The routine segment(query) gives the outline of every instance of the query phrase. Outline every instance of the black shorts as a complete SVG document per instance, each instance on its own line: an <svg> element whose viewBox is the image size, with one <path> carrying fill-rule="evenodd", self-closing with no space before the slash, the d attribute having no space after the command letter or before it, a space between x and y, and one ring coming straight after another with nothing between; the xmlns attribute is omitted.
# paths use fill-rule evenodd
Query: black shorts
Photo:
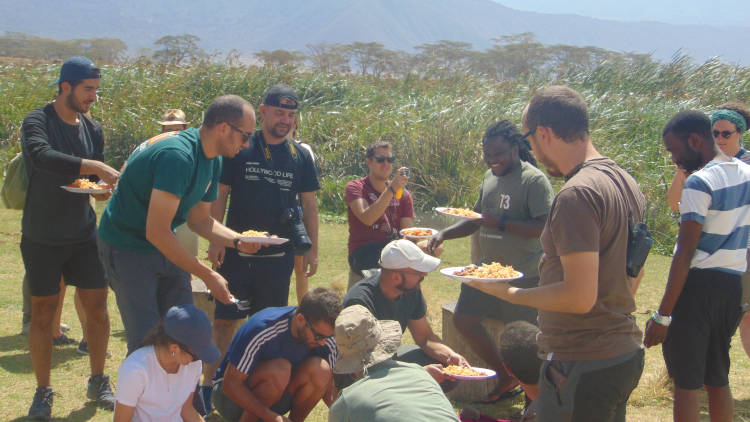
<svg viewBox="0 0 750 422"><path fill-rule="evenodd" d="M103 267L99 259L97 245L95 236L90 241L68 245L48 245L35 242L26 237L22 237L20 247L28 280L31 296L41 297L54 295L60 292L60 278L63 277L66 284L85 289L98 289L107 287Z"/></svg>
<svg viewBox="0 0 750 422"><path fill-rule="evenodd" d="M276 307L287 306L288 302L291 275L294 268L294 254L291 250L282 256L272 257L242 257L237 254L236 250L228 248L223 263L218 271L228 282L230 291L239 301L249 301L249 309L242 310L236 305L226 305L216 301L215 318L223 320L239 320L268 307Z"/></svg>
<svg viewBox="0 0 750 422"><path fill-rule="evenodd" d="M519 320L526 321L536 325L537 323L537 310L526 306L513 304L491 295L485 293L466 284L462 284L460 294L455 309L455 314L459 314L476 316L487 317L507 323ZM531 277L510 282L511 286L525 288L538 287L539 277Z"/></svg>
<svg viewBox="0 0 750 422"><path fill-rule="evenodd" d="M741 315L741 276L715 270L691 269L688 274L687 280L672 313L672 322L669 327L666 339L662 347L665 361L668 371L678 387L689 390L700 389L704 385L719 387L727 386L730 363L729 351L731 339L739 323Z"/></svg>

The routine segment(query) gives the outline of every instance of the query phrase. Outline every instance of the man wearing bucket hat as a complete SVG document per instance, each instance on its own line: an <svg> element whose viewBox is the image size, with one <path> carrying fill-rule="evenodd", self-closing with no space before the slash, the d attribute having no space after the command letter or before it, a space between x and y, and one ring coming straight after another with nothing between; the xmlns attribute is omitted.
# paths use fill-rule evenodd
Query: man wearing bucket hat
<svg viewBox="0 0 750 422"><path fill-rule="evenodd" d="M162 120L158 122L162 127L162 133L172 131L178 131L185 130L190 122L186 121L185 113L180 109L167 109L163 115Z"/></svg>
<svg viewBox="0 0 750 422"><path fill-rule="evenodd" d="M202 362L213 362L219 358L219 351L211 341L211 324L209 318L199 309L191 304L172 306L167 312L161 324L151 331L144 341L143 346L128 356L122 364L118 373L117 398L114 421L149 420L178 420L195 421L202 420L192 405L194 387L200 379Z"/></svg>
<svg viewBox="0 0 750 422"><path fill-rule="evenodd" d="M401 327L397 321L379 320L364 306L352 305L341 312L336 320L335 335L339 353L334 369L334 374L351 374L352 383L344 387L340 395L330 408L328 420L332 422L355 421L359 422L408 420L421 421L459 421L450 403L433 378L417 365L392 360L401 340Z"/></svg>
<svg viewBox="0 0 750 422"><path fill-rule="evenodd" d="M364 306L379 320L395 320L399 322L402 332L408 327L417 346L404 345L397 350L396 360L421 364L440 384L450 380L449 376L441 370L439 366L431 366L432 363L469 366L466 359L446 345L442 341L432 330L426 318L426 302L419 287L426 274L437 269L441 261L437 258L426 254L413 242L404 239L400 239L388 243L381 252L380 264L381 268L372 275L353 286L344 298L343 307L347 307L357 304ZM447 389L451 387L447 382L442 386Z"/></svg>
<svg viewBox="0 0 750 422"><path fill-rule="evenodd" d="M86 317L86 331L91 339L90 355L91 367L87 396L110 409L115 405L108 378L103 372L110 327L107 309L107 287L102 266L97 256L96 229L96 215L87 196L60 189L80 177L91 177L113 185L118 181L119 173L103 162L104 140L101 125L85 114L96 100L101 76L100 69L88 58L75 56L68 59L62 66L59 79L50 85L58 84L58 95L53 102L29 112L22 123L21 144L29 182L22 220L21 251L28 279L31 296L31 321L29 345L37 386L29 413L29 418L45 420L50 419L53 396L50 380L52 345L51 328L60 292L60 280L63 275L66 284L76 286ZM109 194L97 195L97 199L106 199Z"/></svg>

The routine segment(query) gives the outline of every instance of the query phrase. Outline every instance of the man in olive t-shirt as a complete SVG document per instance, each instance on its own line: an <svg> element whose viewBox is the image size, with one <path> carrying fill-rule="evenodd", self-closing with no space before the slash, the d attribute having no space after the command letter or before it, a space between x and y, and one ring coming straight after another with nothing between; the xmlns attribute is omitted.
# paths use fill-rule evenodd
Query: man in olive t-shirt
<svg viewBox="0 0 750 422"><path fill-rule="evenodd" d="M644 357L640 332L631 313L635 310L633 280L625 273L629 215L635 221L641 221L645 207L645 200L634 179L611 160L598 154L589 137L586 104L581 94L567 87L555 86L543 89L532 99L525 112L523 123L533 150L551 176L566 177L566 182L554 200L541 239L544 255L540 264L540 284L537 288L519 289L503 283L470 282L472 286L509 301L539 309L539 349L547 358L540 372L540 392L537 399L538 421L574 420L579 421L625 421L627 399L637 385L643 369Z"/></svg>

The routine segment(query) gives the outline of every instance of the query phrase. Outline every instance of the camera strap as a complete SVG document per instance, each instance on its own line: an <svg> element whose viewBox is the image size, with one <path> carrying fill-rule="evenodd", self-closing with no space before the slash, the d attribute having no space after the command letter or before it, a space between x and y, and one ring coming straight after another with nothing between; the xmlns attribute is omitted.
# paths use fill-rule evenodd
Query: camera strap
<svg viewBox="0 0 750 422"><path fill-rule="evenodd" d="M275 169L277 169L273 160L272 154L263 134L262 130L258 137L258 141L264 153L266 161L270 162ZM298 154L295 146L293 145L294 141L290 139L285 139L289 151L293 161L297 162Z"/></svg>

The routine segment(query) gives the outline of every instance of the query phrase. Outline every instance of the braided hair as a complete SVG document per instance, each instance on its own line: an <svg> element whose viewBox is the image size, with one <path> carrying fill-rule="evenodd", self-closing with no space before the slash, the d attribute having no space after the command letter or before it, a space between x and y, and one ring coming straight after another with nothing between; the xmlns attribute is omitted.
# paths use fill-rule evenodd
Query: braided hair
<svg viewBox="0 0 750 422"><path fill-rule="evenodd" d="M519 158L537 167L537 161L531 152L529 143L523 136L515 125L508 120L502 120L489 126L484 133L482 140L482 145L484 146L492 142L503 140L512 147L517 145L519 153Z"/></svg>

